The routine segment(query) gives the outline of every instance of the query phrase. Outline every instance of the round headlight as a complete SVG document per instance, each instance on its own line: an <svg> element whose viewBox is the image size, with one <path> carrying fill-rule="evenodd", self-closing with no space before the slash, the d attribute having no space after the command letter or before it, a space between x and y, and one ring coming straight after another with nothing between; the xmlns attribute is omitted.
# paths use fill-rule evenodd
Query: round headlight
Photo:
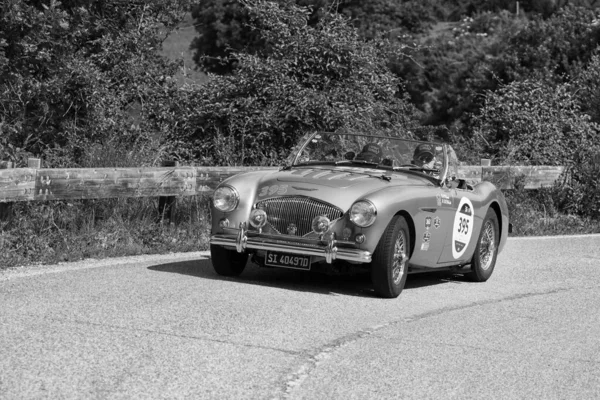
<svg viewBox="0 0 600 400"><path fill-rule="evenodd" d="M239 196L236 190L229 186L221 186L214 191L213 198L213 204L215 208L223 212L228 212L233 210L237 207L239 200Z"/></svg>
<svg viewBox="0 0 600 400"><path fill-rule="evenodd" d="M373 203L369 201L363 200L357 202L353 204L350 210L350 215L349 217L352 222L358 226L363 227L367 227L373 224L376 218L377 211Z"/></svg>
<svg viewBox="0 0 600 400"><path fill-rule="evenodd" d="M263 228L267 221L267 215L265 211L261 209L253 209L250 215L249 221L252 226L258 229Z"/></svg>

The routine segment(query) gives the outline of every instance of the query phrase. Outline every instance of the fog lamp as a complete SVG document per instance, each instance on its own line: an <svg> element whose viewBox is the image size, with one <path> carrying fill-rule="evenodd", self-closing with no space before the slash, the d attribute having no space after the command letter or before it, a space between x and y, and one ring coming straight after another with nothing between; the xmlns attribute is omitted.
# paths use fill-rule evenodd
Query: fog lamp
<svg viewBox="0 0 600 400"><path fill-rule="evenodd" d="M229 227L230 222L229 221L227 218L224 218L219 221L219 227L221 228L225 228Z"/></svg>
<svg viewBox="0 0 600 400"><path fill-rule="evenodd" d="M355 237L355 242L359 244L361 244L365 242L366 238L364 234L357 234Z"/></svg>
<svg viewBox="0 0 600 400"><path fill-rule="evenodd" d="M253 227L258 229L263 228L267 221L267 215L265 211L261 209L253 209L250 215L249 222Z"/></svg>
<svg viewBox="0 0 600 400"><path fill-rule="evenodd" d="M330 225L330 219L324 216L318 216L313 219L312 224L312 229L315 233L319 234L323 234L324 233L328 230Z"/></svg>

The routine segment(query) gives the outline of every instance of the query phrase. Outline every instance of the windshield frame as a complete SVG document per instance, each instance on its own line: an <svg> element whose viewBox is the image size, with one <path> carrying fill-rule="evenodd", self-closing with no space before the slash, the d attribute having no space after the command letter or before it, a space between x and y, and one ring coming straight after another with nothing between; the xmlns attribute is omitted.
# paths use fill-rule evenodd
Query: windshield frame
<svg viewBox="0 0 600 400"><path fill-rule="evenodd" d="M290 168L299 167L307 167L323 165L340 166L351 166L356 168L375 169L382 171L401 172L405 172L429 178L435 182L444 183L449 172L449 147L446 143L434 141L422 141L391 136L350 133L324 132L318 131L309 135L303 144L298 149L290 165ZM367 162L358 162L358 160L347 160L347 164L344 160L335 161L315 160L313 163L299 162L299 160L317 135L340 136L348 136L363 137L369 140L386 140L406 142L411 144L415 147L421 144L431 145L442 148L443 157L442 166L439 170L438 178L427 173L428 169L416 166L388 166L377 163Z"/></svg>

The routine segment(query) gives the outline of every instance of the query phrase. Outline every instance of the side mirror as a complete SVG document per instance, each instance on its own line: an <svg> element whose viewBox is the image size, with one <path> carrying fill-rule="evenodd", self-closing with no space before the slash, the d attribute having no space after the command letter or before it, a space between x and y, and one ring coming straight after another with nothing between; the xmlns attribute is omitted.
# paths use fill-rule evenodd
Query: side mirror
<svg viewBox="0 0 600 400"><path fill-rule="evenodd" d="M344 158L347 160L352 160L354 159L356 155L355 152L351 151L345 153Z"/></svg>

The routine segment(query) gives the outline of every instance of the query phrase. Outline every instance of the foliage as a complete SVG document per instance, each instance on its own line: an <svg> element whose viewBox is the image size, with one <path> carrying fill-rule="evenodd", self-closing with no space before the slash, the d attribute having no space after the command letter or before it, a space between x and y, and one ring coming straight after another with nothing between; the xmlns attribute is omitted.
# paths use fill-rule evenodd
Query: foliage
<svg viewBox="0 0 600 400"><path fill-rule="evenodd" d="M584 66L572 76L572 85L574 89L575 96L577 97L581 111L589 115L590 115L592 122L600 123L600 57L598 54L594 54L589 64Z"/></svg>
<svg viewBox="0 0 600 400"><path fill-rule="evenodd" d="M565 179L557 185L558 189L558 193L555 197L558 208L563 211L588 217L600 220L600 163L598 163L598 158L594 159L600 155L600 144L596 141L593 145L586 148L581 148L575 155L573 162L568 165L565 174Z"/></svg>
<svg viewBox="0 0 600 400"><path fill-rule="evenodd" d="M567 7L554 14L551 18L545 19L538 15L534 15L530 21L509 37L507 51L503 60L496 60L492 67L497 76L504 77L504 84L515 80L534 79L544 76L558 82L568 79L577 69L580 64L587 64L600 43L600 25L596 21L596 15L594 10L580 7Z"/></svg>
<svg viewBox="0 0 600 400"><path fill-rule="evenodd" d="M0 223L0 269L35 263L54 263L79 260L85 258L100 258L144 254L193 251L208 249L208 198L198 197L185 197L178 200L176 211L171 224L157 222L158 213L156 199L116 199L19 203L13 204L12 218Z"/></svg>
<svg viewBox="0 0 600 400"><path fill-rule="evenodd" d="M515 81L544 79L559 83L567 82L589 63L599 43L600 35L600 24L595 23L595 11L586 8L566 7L546 18L541 14L532 14L528 17L515 18L514 14L504 11L499 12L483 11L483 7L468 17L464 17L450 29L443 30L436 34L423 39L421 47L404 58L394 58L392 70L407 82L407 89L413 103L427 115L423 122L427 124L443 124L449 127L456 126L457 130L467 131L470 124L469 115L477 112L482 105L485 93Z"/></svg>
<svg viewBox="0 0 600 400"><path fill-rule="evenodd" d="M341 15L328 14L312 27L308 22L311 14L309 9L297 6L293 1L285 1L278 4L261 0L245 2L255 30L265 44L263 50L255 54L233 53L240 64L230 76L215 76L203 86L184 89L171 115L186 117L164 121L172 128L173 151L180 157L196 160L205 165L253 165L276 164L282 161L299 137L310 130L334 131L340 129L373 132L389 131L395 134L409 136L418 129L415 110L403 100L396 97L400 83L387 68L387 60L383 51L388 42L366 43L360 40L355 31Z"/></svg>
<svg viewBox="0 0 600 400"><path fill-rule="evenodd" d="M600 138L600 126L590 121L588 116L581 113L578 103L568 84L555 86L539 81L522 81L509 84L486 96L486 102L479 115L474 118L474 137L480 140L482 154L495 159L497 163L528 165L562 165L573 162L578 151L593 146Z"/></svg>
<svg viewBox="0 0 600 400"><path fill-rule="evenodd" d="M514 189L504 191L509 210L510 219L513 226L512 236L539 236L573 234L581 234L600 233L600 220L589 217L566 212L560 209L561 205L557 201L559 189L553 187L534 190L525 190L522 185Z"/></svg>
<svg viewBox="0 0 600 400"><path fill-rule="evenodd" d="M263 48L264 44L263 39L256 30L251 27L251 21L250 10L238 0L201 0L192 7L192 13L199 36L191 43L191 47L195 49L194 60L198 66L207 71L218 73L230 73L238 62L233 53L242 51L253 53ZM309 20L310 24L315 24L330 4L330 0L296 0L297 5L311 8Z"/></svg>
<svg viewBox="0 0 600 400"><path fill-rule="evenodd" d="M490 66L494 59L503 59L506 47L506 35L516 29L521 22L507 13L495 14L487 12L470 17L465 17L458 23L450 26L436 35L424 39L421 46L413 50L407 49L407 56L394 58L391 69L406 82L406 89L413 103L426 114L425 124L445 124L449 126L464 118L465 114L475 112L481 105L483 98L481 94L487 90L496 90L498 82Z"/></svg>
<svg viewBox="0 0 600 400"><path fill-rule="evenodd" d="M195 51L194 60L201 69L220 74L229 73L236 67L238 61L234 54L241 51L253 54L261 50L265 45L263 39L251 25L250 10L239 0L200 0L193 6L192 13L198 34L191 45ZM433 21L433 14L436 8L436 2L432 0L424 1L412 0L408 1L380 0L363 1L359 0L293 0L296 5L309 8L308 25L315 26L323 21L329 13L339 13L349 18L352 25L358 29L359 36L363 39L368 40L384 37L392 39L407 33L424 32Z"/></svg>
<svg viewBox="0 0 600 400"><path fill-rule="evenodd" d="M174 73L176 66L157 55L166 29L171 29L184 12L185 0L166 3L157 0L143 3L133 3L118 1L28 1L6 0L0 7L0 102L2 109L0 120L0 135L4 142L0 143L0 158L22 159L31 154L44 158L49 166L91 165L88 148L110 144L140 156L133 161L137 163L157 157L160 149L156 135L157 128L147 110L159 107L159 103L172 86L166 78ZM10 155L8 144L19 153ZM138 109L137 117L131 109Z"/></svg>
<svg viewBox="0 0 600 400"><path fill-rule="evenodd" d="M364 39L370 40L379 38L383 36L392 39L400 35L408 33L423 33L433 21L434 6L435 2L412 0L398 2L393 0L373 0L369 1L353 0L347 0L340 3L337 9L338 12L350 18L351 22L358 30L359 35Z"/></svg>
<svg viewBox="0 0 600 400"><path fill-rule="evenodd" d="M496 159L496 164L515 165L559 165L568 166L563 179L559 180L552 194L553 207L562 212L577 214L585 217L598 218L600 214L600 170L593 160L594 155L600 153L600 125L592 122L589 116L581 112L578 101L569 84L554 85L538 81L514 82L487 96L485 105L480 114L474 118L475 126L474 140L478 153Z"/></svg>

